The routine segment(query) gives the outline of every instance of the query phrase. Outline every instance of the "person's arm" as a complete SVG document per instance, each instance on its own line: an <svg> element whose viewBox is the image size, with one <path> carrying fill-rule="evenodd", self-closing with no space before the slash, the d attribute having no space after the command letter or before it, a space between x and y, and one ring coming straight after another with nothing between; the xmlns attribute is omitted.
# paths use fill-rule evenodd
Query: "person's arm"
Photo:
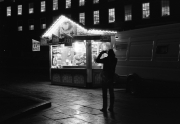
<svg viewBox="0 0 180 124"><path fill-rule="evenodd" d="M103 54L107 52L105 51L104 51L100 52L100 53L96 59L95 58L95 62L100 63L104 63L104 58L102 59L100 59L102 55Z"/></svg>

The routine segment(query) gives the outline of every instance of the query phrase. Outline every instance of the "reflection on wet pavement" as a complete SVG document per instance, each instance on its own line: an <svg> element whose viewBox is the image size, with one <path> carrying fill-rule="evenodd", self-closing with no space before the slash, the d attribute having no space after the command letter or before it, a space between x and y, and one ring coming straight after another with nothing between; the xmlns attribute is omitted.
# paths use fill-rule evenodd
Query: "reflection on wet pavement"
<svg viewBox="0 0 180 124"><path fill-rule="evenodd" d="M88 89L69 87L51 85L50 82L43 82L39 83L12 84L6 86L6 88L24 94L36 97L46 100L51 101L52 105L51 108L46 109L38 112L31 115L27 115L27 117L12 121L16 124L126 124L143 123L141 124L147 123L151 124L152 123L163 123L180 122L179 116L180 112L179 114L180 109L175 106L179 106L179 102L175 99L163 99L143 98L133 97L130 95L125 93L125 91L115 91L115 102L114 113L108 112L103 114L100 110L102 106L102 100L101 89ZM170 117L170 119L167 118Z"/></svg>

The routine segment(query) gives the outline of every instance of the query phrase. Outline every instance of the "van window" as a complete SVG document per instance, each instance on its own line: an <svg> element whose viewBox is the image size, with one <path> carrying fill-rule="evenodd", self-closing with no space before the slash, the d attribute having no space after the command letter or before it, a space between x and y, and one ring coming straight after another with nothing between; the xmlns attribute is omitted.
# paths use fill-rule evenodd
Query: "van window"
<svg viewBox="0 0 180 124"><path fill-rule="evenodd" d="M123 50L127 50L128 44L127 44L123 43L125 44L116 44L116 50L123 51Z"/></svg>
<svg viewBox="0 0 180 124"><path fill-rule="evenodd" d="M122 60L123 61L127 59L128 43L116 43L115 49L116 47L116 53L115 51L116 57L119 58L117 59L121 61Z"/></svg>
<svg viewBox="0 0 180 124"><path fill-rule="evenodd" d="M167 54L168 53L169 45L168 44L166 45L160 45L156 47L156 54Z"/></svg>

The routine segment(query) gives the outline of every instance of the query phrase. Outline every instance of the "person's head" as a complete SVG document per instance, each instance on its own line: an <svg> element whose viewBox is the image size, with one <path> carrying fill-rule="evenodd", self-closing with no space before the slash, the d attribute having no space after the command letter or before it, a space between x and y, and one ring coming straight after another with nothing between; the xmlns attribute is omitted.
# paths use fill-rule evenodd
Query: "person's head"
<svg viewBox="0 0 180 124"><path fill-rule="evenodd" d="M115 54L113 50L114 49L109 49L108 52L108 57L113 58L115 58Z"/></svg>

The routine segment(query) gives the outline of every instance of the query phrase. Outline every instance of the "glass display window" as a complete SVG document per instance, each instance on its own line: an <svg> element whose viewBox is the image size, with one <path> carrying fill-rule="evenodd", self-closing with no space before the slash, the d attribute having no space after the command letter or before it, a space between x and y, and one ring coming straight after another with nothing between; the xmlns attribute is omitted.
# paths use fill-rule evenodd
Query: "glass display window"
<svg viewBox="0 0 180 124"><path fill-rule="evenodd" d="M92 68L102 68L102 64L100 63L96 63L95 60L101 51L108 51L111 47L111 46L110 42L106 42L96 41L92 41ZM108 56L105 52L101 57L101 59Z"/></svg>
<svg viewBox="0 0 180 124"><path fill-rule="evenodd" d="M66 46L63 44L59 45L55 45L51 46L51 68L65 68L69 66L76 66L74 67L82 66L86 66L86 43L84 42L75 42L71 44L73 45L71 46Z"/></svg>

